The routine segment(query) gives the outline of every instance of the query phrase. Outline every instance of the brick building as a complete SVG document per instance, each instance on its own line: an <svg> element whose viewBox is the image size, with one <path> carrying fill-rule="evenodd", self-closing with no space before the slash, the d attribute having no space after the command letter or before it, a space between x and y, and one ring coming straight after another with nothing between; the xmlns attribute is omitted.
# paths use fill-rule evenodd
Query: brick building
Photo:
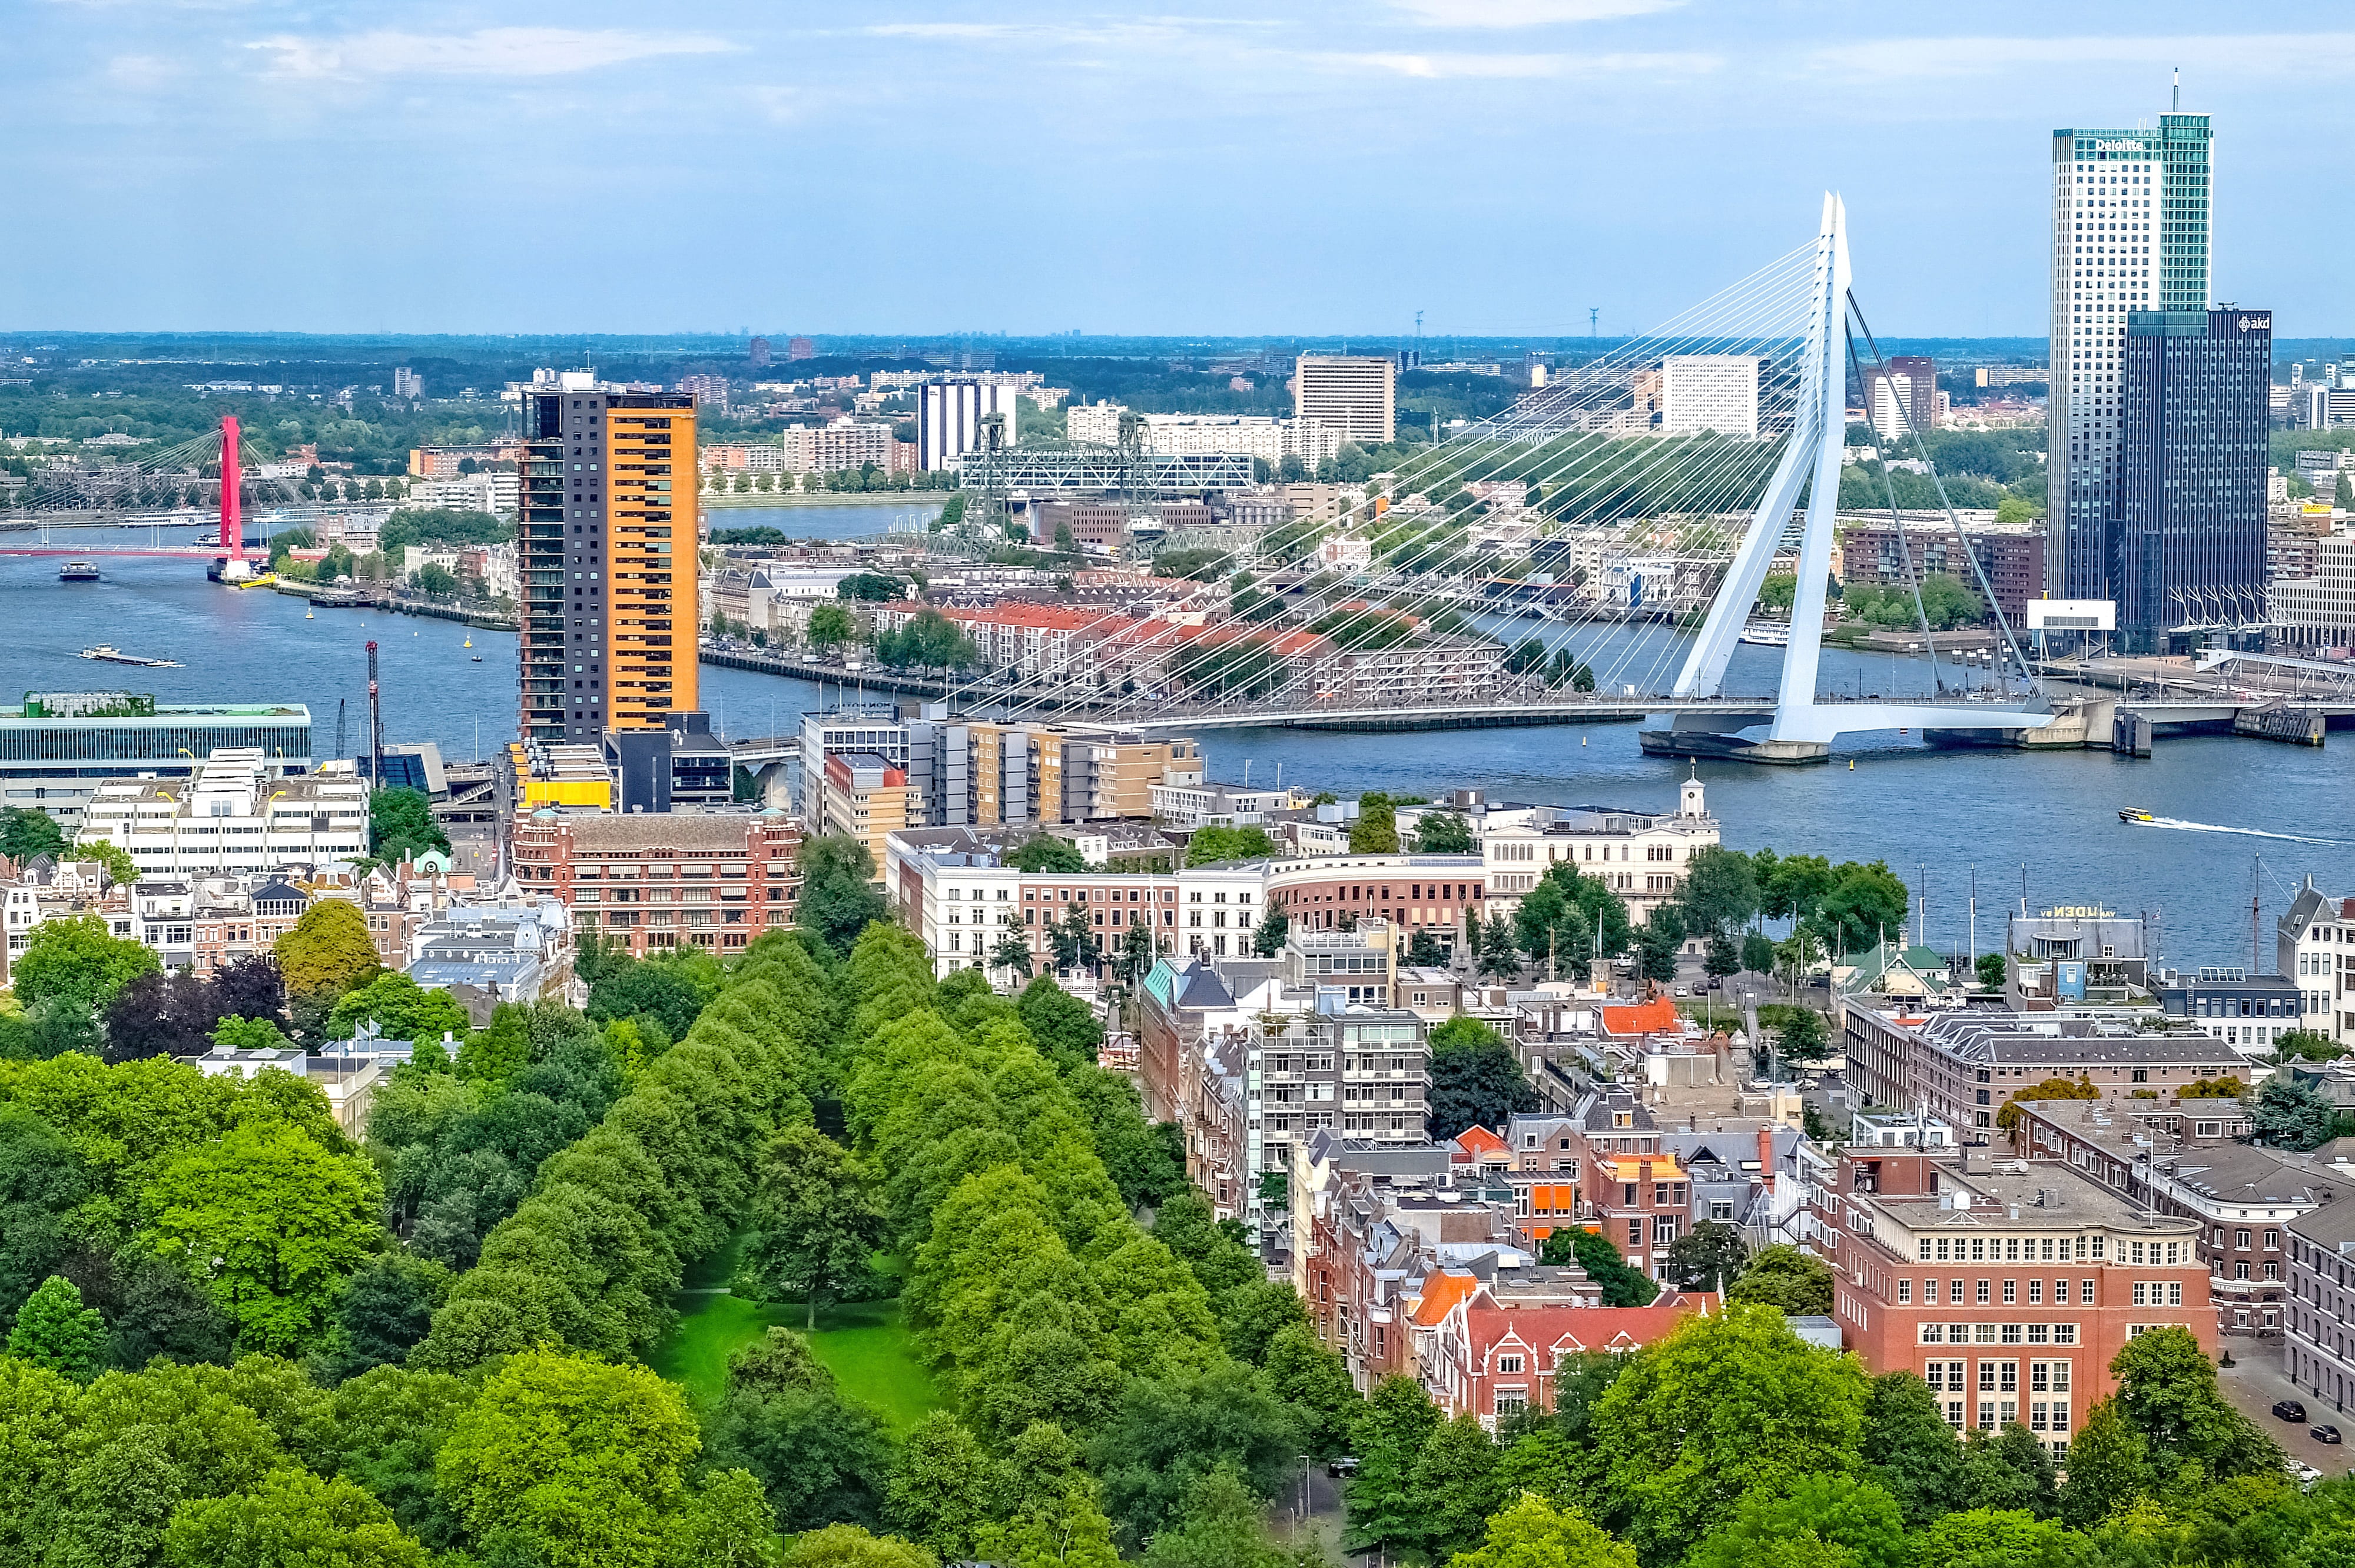
<svg viewBox="0 0 2355 1568"><path fill-rule="evenodd" d="M1903 1369L1923 1377L1951 1425L1992 1430L2020 1421L2059 1454L2093 1404L2115 1391L2109 1364L2128 1339L2156 1327L2182 1326L2211 1357L2218 1343L2208 1268L2198 1256L2200 1224L2130 1203L2076 1169L2054 1160L1989 1160L1984 1150L1966 1150L1960 1157L1876 1148L1846 1150L1812 1199L1817 1244L1837 1276L1835 1313L1849 1346L1876 1375Z"/></svg>
<svg viewBox="0 0 2355 1568"><path fill-rule="evenodd" d="M544 807L515 825L513 853L516 875L526 892L553 894L569 910L577 929L626 943L633 957L683 945L725 951L744 948L765 929L793 925L800 890L800 830L783 811L619 815L568 812Z"/></svg>

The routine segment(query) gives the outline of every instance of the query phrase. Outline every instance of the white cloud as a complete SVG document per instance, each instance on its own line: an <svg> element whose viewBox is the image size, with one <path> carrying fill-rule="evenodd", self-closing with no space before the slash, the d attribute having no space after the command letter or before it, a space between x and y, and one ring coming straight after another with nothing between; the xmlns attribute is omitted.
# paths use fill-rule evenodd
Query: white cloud
<svg viewBox="0 0 2355 1568"><path fill-rule="evenodd" d="M2197 79L2201 74L2304 78L2355 69L2355 32L2301 35L2247 35L2234 36L1899 38L1859 42L1815 51L1817 66L1873 75L1901 77L1967 77L2039 68L2075 68L2109 65L2149 66L2156 71L2183 66Z"/></svg>
<svg viewBox="0 0 2355 1568"><path fill-rule="evenodd" d="M1684 0L1393 0L1395 6L1423 23L1437 26L1511 28L1610 20L1657 13L1681 5Z"/></svg>
<svg viewBox="0 0 2355 1568"><path fill-rule="evenodd" d="M1316 63L1334 68L1386 71L1403 77L1425 79L1553 79L1626 74L1688 76L1710 73L1722 68L1722 58L1710 55L1669 53L1577 55L1534 53L1385 53L1331 54L1313 57Z"/></svg>
<svg viewBox="0 0 2355 1568"><path fill-rule="evenodd" d="M250 43L247 48L269 52L269 69L276 75L314 79L416 76L521 78L567 75L656 57L730 52L738 46L704 35L641 33L619 29L586 30L541 27L497 27L451 36L381 30L331 38L280 35Z"/></svg>

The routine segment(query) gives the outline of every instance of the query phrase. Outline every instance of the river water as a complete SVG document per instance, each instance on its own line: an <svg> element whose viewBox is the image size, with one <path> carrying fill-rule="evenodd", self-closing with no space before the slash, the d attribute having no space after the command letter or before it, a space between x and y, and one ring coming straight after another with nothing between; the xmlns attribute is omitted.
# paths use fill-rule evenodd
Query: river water
<svg viewBox="0 0 2355 1568"><path fill-rule="evenodd" d="M1928 751L1913 737L1867 736L1842 742L1830 767L1790 769L1700 764L1729 845L1885 861L1913 886L1926 886L1926 937L1942 950L1968 944L1967 894L1976 864L1982 949L2025 891L2030 906L2093 904L2158 916L2165 959L2179 966L2248 963L2252 891L2263 896L2263 969L2272 969L2271 923L2305 874L2332 893L2355 893L2355 813L2350 807L2351 732L2318 750L2222 736L2162 738L2146 761L2099 752ZM313 712L317 755L330 755L343 704L347 754L365 736L367 641L378 641L386 738L437 741L453 759L485 755L513 736L516 709L516 636L368 609L306 611L301 599L208 584L199 560L102 557L101 583L59 584L55 558L0 558L0 692L129 688L169 701L302 702ZM1296 782L1350 794L1367 789L1429 795L1455 787L1484 788L1493 800L1671 810L1684 764L1642 757L1631 724L1363 736L1279 729L1207 732L1203 742L1214 779ZM792 731L802 710L837 696L803 682L706 666L700 685L717 728L736 736ZM776 525L806 537L878 533L908 505L729 510L723 526ZM1893 694L1922 687L1922 662L1826 650L1821 683L1828 689ZM1654 683L1677 652L1660 637L1630 633L1591 658L1608 683ZM183 662L180 669L140 670L81 661L76 652L96 642ZM1728 689L1769 690L1780 651L1742 647ZM2122 805L2243 832L2212 832L2125 826L2115 816Z"/></svg>

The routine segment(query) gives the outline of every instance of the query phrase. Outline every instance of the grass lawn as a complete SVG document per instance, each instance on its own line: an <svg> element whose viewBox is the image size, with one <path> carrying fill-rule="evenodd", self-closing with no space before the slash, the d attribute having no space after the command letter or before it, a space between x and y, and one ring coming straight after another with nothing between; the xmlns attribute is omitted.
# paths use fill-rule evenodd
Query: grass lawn
<svg viewBox="0 0 2355 1568"><path fill-rule="evenodd" d="M842 1393L873 1406L895 1432L903 1432L941 1403L935 1385L917 1357L897 1300L838 1305L820 1311L817 1330L809 1336L815 1355L835 1374ZM760 1305L717 1287L730 1270L718 1258L694 1272L676 1302L682 1320L649 1358L655 1372L683 1385L698 1405L716 1402L723 1392L728 1356L777 1325L802 1331L806 1309L799 1304Z"/></svg>

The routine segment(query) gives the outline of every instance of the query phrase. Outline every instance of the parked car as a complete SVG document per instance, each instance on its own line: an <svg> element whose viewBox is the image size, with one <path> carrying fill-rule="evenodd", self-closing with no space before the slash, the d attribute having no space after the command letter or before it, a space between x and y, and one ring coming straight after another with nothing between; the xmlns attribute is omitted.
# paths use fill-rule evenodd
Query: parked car
<svg viewBox="0 0 2355 1568"><path fill-rule="evenodd" d="M2292 1461L2289 1467L2300 1488L2309 1488L2322 1478L2322 1472L2313 1467L2298 1461Z"/></svg>
<svg viewBox="0 0 2355 1568"><path fill-rule="evenodd" d="M2339 1429L2331 1424L2315 1425L2309 1428L2309 1436L2317 1442L2328 1445L2339 1445L2343 1441Z"/></svg>
<svg viewBox="0 0 2355 1568"><path fill-rule="evenodd" d="M2275 1417L2288 1422L2302 1423L2307 1420L2307 1412L2302 1403L2296 1400L2286 1399L2275 1403L2271 1412Z"/></svg>
<svg viewBox="0 0 2355 1568"><path fill-rule="evenodd" d="M1360 1461L1358 1457L1346 1456L1334 1457L1328 1462L1327 1470L1329 1477L1339 1478L1354 1477L1359 1469Z"/></svg>

